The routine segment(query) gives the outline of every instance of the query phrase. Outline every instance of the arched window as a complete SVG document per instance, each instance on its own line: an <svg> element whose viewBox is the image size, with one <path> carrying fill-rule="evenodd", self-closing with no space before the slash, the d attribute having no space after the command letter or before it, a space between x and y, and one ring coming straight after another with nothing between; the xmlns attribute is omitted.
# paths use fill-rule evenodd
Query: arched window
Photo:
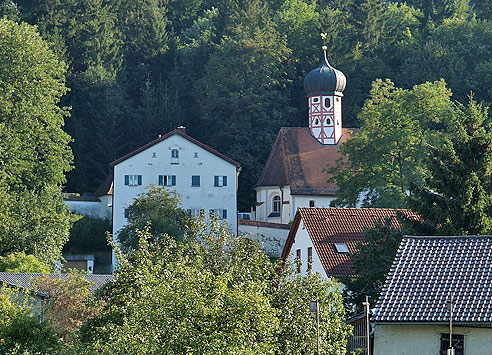
<svg viewBox="0 0 492 355"><path fill-rule="evenodd" d="M275 212L280 212L281 201L280 196L277 195L273 197L272 202L272 212L277 213Z"/></svg>

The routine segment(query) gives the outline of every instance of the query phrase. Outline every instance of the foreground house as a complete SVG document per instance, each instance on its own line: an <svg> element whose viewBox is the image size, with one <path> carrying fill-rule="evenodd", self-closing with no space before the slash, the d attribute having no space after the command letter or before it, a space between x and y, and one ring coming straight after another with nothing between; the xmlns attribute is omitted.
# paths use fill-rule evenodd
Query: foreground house
<svg viewBox="0 0 492 355"><path fill-rule="evenodd" d="M372 208L299 208L294 219L281 256L284 261L290 260L297 264L297 271L304 275L310 271L321 274L324 278L356 277L352 267L349 254L357 250L357 244L364 242L364 230L374 228L375 223L391 217L396 217L399 212L409 216L416 215L407 210L403 210ZM395 228L399 228L399 223L397 219L393 218L393 224Z"/></svg>
<svg viewBox="0 0 492 355"><path fill-rule="evenodd" d="M449 345L449 319L448 302L453 294L453 343L455 355L492 354L492 236L440 237L409 237L403 239L400 246L375 309L374 354L445 354Z"/></svg>
<svg viewBox="0 0 492 355"><path fill-rule="evenodd" d="M342 98L346 83L346 78L344 74L330 65L326 55L326 47L323 47L324 55L320 66L308 73L304 80L304 89L308 98L309 117L308 115L309 127L297 128L281 128L269 156L261 176L256 185L256 220L261 221L287 224L293 219L299 207L330 207L330 202L334 199L337 188L335 184L328 182L330 176L325 170L336 166L336 160L343 158L338 148L351 135L352 129L342 128Z"/></svg>
<svg viewBox="0 0 492 355"><path fill-rule="evenodd" d="M35 299L36 307L41 307L42 301L48 297L48 296L38 291L35 286L35 280L40 277L48 275L47 274L35 273L22 273L0 272L0 287L4 285L12 287L18 287L28 291L33 297ZM113 275L107 275L99 274L101 275L88 274L84 277L90 282L90 292L93 293L98 289L105 285L109 281L114 279ZM49 274L48 276L53 279L57 279L68 280L66 274Z"/></svg>

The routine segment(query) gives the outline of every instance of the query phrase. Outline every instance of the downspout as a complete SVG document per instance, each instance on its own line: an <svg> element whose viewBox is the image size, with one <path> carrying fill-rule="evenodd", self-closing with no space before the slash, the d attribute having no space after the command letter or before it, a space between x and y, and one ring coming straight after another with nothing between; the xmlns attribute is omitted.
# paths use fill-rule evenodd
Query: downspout
<svg viewBox="0 0 492 355"><path fill-rule="evenodd" d="M283 221L283 204L284 198L283 185L279 185L279 186L281 193L281 198L280 219L280 223L284 222Z"/></svg>

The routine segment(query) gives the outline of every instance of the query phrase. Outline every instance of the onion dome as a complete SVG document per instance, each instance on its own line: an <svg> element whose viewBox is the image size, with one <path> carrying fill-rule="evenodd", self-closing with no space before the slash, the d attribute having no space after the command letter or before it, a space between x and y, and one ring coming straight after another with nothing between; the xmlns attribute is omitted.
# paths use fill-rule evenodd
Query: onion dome
<svg viewBox="0 0 492 355"><path fill-rule="evenodd" d="M346 87L346 77L341 71L334 68L330 65L327 59L326 48L327 47L323 46L324 55L324 59L318 68L314 69L308 73L304 80L304 89L307 95L307 96L318 95L332 95L336 93L340 95Z"/></svg>

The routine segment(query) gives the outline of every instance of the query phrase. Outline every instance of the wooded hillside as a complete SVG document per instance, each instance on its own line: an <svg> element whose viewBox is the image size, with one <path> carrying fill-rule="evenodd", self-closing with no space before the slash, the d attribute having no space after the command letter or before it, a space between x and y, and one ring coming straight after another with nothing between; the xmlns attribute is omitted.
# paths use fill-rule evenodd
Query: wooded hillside
<svg viewBox="0 0 492 355"><path fill-rule="evenodd" d="M359 126L357 115L369 93L373 80L390 78L399 88L410 88L415 85L444 78L456 101L467 102L466 96L472 89L476 100L490 103L492 79L492 1L469 2L465 0L410 0L404 3L381 0L336 0L332 1L274 0L17 0L1 0L1 13L11 19L37 25L42 37L52 42L53 49L68 63L67 85L70 89L61 103L72 108L65 129L72 136L75 169L69 173L66 191L93 192L109 171L108 163L179 125L185 125L189 134L242 164L239 185L239 209L247 209L254 203L254 194L251 189L259 176L279 128L283 126L307 126L306 100L302 87L303 77L320 62L321 31L328 33L327 45L330 63L344 72L347 78L343 107L344 127Z"/></svg>

